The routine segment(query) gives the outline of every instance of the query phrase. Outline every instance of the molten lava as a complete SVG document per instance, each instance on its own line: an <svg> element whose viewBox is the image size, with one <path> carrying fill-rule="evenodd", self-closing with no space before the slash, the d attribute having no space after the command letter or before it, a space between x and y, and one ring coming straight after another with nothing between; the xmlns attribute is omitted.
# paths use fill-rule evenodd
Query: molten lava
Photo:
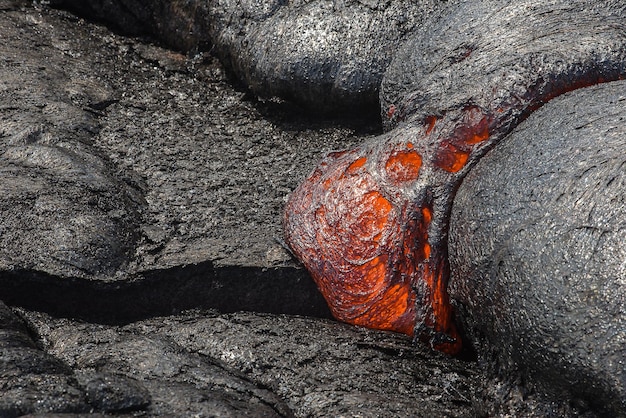
<svg viewBox="0 0 626 418"><path fill-rule="evenodd" d="M616 66L599 72L594 66L570 75L528 81L525 94L509 98L496 95L487 108L468 104L438 112L438 116L414 117L409 124L403 111L411 106L390 106L386 116L407 121L388 133L353 150L329 154L307 180L292 193L285 210L284 225L286 241L310 272L337 319L353 324L414 335L439 350L452 354L460 352L461 342L453 320L453 311L447 291L449 268L447 256L447 238L449 217L456 189L472 165L522 120L548 100L570 90L623 77L624 68Z"/></svg>

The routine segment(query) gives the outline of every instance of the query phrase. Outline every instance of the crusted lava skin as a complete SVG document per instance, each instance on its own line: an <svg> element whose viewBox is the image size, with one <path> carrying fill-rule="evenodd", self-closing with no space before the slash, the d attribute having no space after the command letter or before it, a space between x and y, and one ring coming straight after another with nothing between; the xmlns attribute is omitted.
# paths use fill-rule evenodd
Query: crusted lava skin
<svg viewBox="0 0 626 418"><path fill-rule="evenodd" d="M519 1L503 6L501 2L484 1L465 5L421 33L399 53L388 71L387 92L384 81L381 96L388 125L394 129L352 150L330 154L292 194L286 206L284 221L286 241L314 278L336 318L352 324L407 333L430 343L433 348L452 354L459 353L461 345L447 291L449 268L447 257L448 223L454 195L463 178L480 157L493 147L530 113L552 98L574 89L623 78L626 72L626 11L618 1L595 2ZM419 49L434 53L417 55ZM412 64L420 68L403 71ZM514 44L521 47L511 53Z"/></svg>

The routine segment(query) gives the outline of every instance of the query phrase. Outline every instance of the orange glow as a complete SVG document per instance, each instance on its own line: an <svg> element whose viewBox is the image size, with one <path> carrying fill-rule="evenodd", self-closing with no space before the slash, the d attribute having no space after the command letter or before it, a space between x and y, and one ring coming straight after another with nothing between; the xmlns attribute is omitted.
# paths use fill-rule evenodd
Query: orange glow
<svg viewBox="0 0 626 418"><path fill-rule="evenodd" d="M286 220L287 239L294 252L303 262L313 277L336 319L352 324L413 335L417 320L436 332L450 329L451 318L444 316L452 309L440 306L446 302L445 286L438 288L439 283L432 274L424 276L424 265L428 266L437 249L429 240L428 231L433 218L431 206L416 207L414 202L399 206L389 198L375 176L369 170L372 163L381 164L390 181L401 185L418 178L423 161L411 142L391 151L386 160L369 160L359 151L329 155L311 177L293 193L288 203L287 212L294 218ZM424 307L417 318L417 296L413 288L423 280L426 288L419 301ZM448 353L454 351L446 345L441 348Z"/></svg>
<svg viewBox="0 0 626 418"><path fill-rule="evenodd" d="M431 245L426 242L423 247L423 251L425 259L426 259L430 258L431 252Z"/></svg>
<svg viewBox="0 0 626 418"><path fill-rule="evenodd" d="M415 316L413 306L415 302L415 296L413 291L409 285L399 283L387 288L377 305L373 306L371 310L354 320L354 324L382 330L389 330L406 334L412 336L414 332Z"/></svg>
<svg viewBox="0 0 626 418"><path fill-rule="evenodd" d="M422 158L416 150L408 149L410 150L394 151L389 157L385 165L386 172L390 180L394 183L399 185L403 183L416 180L418 178L420 169L422 164Z"/></svg>
<svg viewBox="0 0 626 418"><path fill-rule="evenodd" d="M469 163L479 158L488 143L496 144L499 135L551 99L568 91L610 80L608 73L590 71L589 75L553 82L546 80L528 87L526 93L495 103L478 106L471 101L459 108L453 105L422 119L420 126L409 125L398 130L396 134L381 136L382 142L371 141L354 150L329 154L307 180L292 193L286 206L284 221L286 241L310 272L337 320L368 327L394 331L412 335L417 324L420 333L417 337L429 343L436 349L452 355L461 351L461 339L453 321L453 309L447 291L450 268L447 258L447 218L454 193ZM408 110L391 104L382 116L394 120L403 118ZM425 175L436 168L440 170L431 179ZM412 136L412 132L419 132L419 138ZM378 156L369 160L364 155Z"/></svg>
<svg viewBox="0 0 626 418"><path fill-rule="evenodd" d="M315 235L316 245L306 254L306 258L325 260L317 269L311 269L312 274L322 293L327 300L332 313L338 320L357 325L412 334L415 321L414 305L415 297L409 282L401 281L390 272L389 251L380 251L385 244L383 240L395 226L398 219L393 216L394 208L390 201L377 189L377 185L367 173L359 170L367 161L365 157L354 159L346 157L336 167L328 169L321 177L314 177L316 186L325 193L331 203L337 198L351 197L349 205L319 205L312 212L317 227ZM351 176L357 170L358 177Z"/></svg>
<svg viewBox="0 0 626 418"><path fill-rule="evenodd" d="M368 160L364 157L362 157L358 159L351 164L349 166L347 170L348 172L352 174L353 173L363 166L366 162Z"/></svg>
<svg viewBox="0 0 626 418"><path fill-rule="evenodd" d="M350 296L348 299L353 299L353 302L358 302L363 303L370 300L381 292L386 283L386 256L379 256L354 269L351 275L359 280L345 280L346 286L345 290ZM345 318L347 321L351 318Z"/></svg>
<svg viewBox="0 0 626 418"><path fill-rule="evenodd" d="M426 224L430 224L430 223L432 219L432 211L431 209L427 207L423 207L421 210L423 219L423 222Z"/></svg>
<svg viewBox="0 0 626 418"><path fill-rule="evenodd" d="M448 354L453 355L459 353L462 347L462 343L460 337L452 319L452 309L446 287L447 283L446 277L447 275L443 267L443 262L439 262L434 272L426 265L424 269L424 274L423 278L431 292L431 298L430 302L433 310L431 319L426 321L426 325L432 327L435 332L445 334L451 340L434 344L433 348Z"/></svg>
<svg viewBox="0 0 626 418"><path fill-rule="evenodd" d="M461 170L467 162L469 158L469 152L461 150L450 144L444 144L437 153L435 159L435 164L440 168L451 173L455 173Z"/></svg>
<svg viewBox="0 0 626 418"><path fill-rule="evenodd" d="M457 126L454 132L447 142L459 145L461 144L474 145L482 142L488 139L490 135L490 126L493 121L493 116L484 113L483 110L475 106L466 107L463 117L463 122L461 125Z"/></svg>
<svg viewBox="0 0 626 418"><path fill-rule="evenodd" d="M377 213L382 215L386 218L392 208L391 204L383 195L376 191L365 194L365 197L372 200L374 209Z"/></svg>
<svg viewBox="0 0 626 418"><path fill-rule="evenodd" d="M488 127L485 126L483 130L478 130L477 132L465 139L465 143L472 145L482 142L488 139L489 137L489 132Z"/></svg>

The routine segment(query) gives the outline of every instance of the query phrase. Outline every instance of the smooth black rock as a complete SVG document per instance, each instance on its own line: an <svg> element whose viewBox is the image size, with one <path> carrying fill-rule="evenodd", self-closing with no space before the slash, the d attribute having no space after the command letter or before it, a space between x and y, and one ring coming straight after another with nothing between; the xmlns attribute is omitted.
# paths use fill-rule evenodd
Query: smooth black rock
<svg viewBox="0 0 626 418"><path fill-rule="evenodd" d="M3 221L0 231L0 268L16 273L32 270L61 277L102 277L113 276L131 259L138 235L137 230L139 209L125 189L126 185L115 178L104 160L90 152L90 147L79 142L9 139L12 144L6 147L0 157L0 174L3 179L0 190L4 198L0 204L0 211ZM43 137L44 133L36 132L36 136Z"/></svg>
<svg viewBox="0 0 626 418"><path fill-rule="evenodd" d="M151 404L151 398L149 393L143 385L134 379L117 374L107 373L101 373L90 371L81 371L76 373L76 379L85 392L87 401L95 410L107 412L132 411L145 409Z"/></svg>
<svg viewBox="0 0 626 418"><path fill-rule="evenodd" d="M483 158L465 180L456 197L451 223L450 244L452 274L451 295L459 303L459 315L473 339L482 362L509 382L519 376L530 386L589 409L613 416L624 416L626 412L626 259L626 159L624 151L626 144L626 82L614 82L576 91L555 99L537 111L516 129L506 141Z"/></svg>

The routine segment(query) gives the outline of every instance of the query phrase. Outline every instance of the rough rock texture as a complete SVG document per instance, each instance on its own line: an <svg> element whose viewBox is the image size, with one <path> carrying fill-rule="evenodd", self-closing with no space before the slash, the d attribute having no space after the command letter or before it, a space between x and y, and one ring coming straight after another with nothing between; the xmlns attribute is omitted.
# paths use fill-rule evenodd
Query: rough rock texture
<svg viewBox="0 0 626 418"><path fill-rule="evenodd" d="M551 98L578 88L626 77L626 8L622 2L586 0L568 1L544 0L510 1L483 0L463 2L456 10L441 19L424 25L424 31L403 46L386 72L383 95L390 102L387 114L396 125L394 129L350 150L328 155L290 196L284 215L285 240L309 271L324 295L335 318L354 324L412 334L451 355L461 350L461 341L454 325L446 288L449 275L447 248L449 217L455 193L462 179L487 150L495 146L523 119Z"/></svg>
<svg viewBox="0 0 626 418"><path fill-rule="evenodd" d="M141 193L116 177L114 168L91 144L91 138L98 130L95 114L111 101L110 92L94 78L85 62L71 58L63 36L57 38L57 45L39 45L27 54L20 48L37 44L42 36L33 29L33 23L18 19L3 18L0 22L0 32L4 34L0 52L2 58L0 84L2 110L0 114L0 171L2 178L0 188L3 198L0 204L0 269L18 274L26 270L64 277L113 277L118 270L126 265L134 254L142 198ZM63 53L68 55L55 59L48 58Z"/></svg>
<svg viewBox="0 0 626 418"><path fill-rule="evenodd" d="M626 82L616 82L580 90L553 100L518 127L507 140L483 159L465 180L455 199L450 245L453 277L451 284L452 297L458 300L467 331L472 335L483 363L502 376L513 379L520 375L527 384L583 407L590 407L611 416L626 415L626 236L626 127Z"/></svg>
<svg viewBox="0 0 626 418"><path fill-rule="evenodd" d="M3 304L0 304L1 333L0 338L0 383L2 390L0 401L0 415L4 417L18 416L30 413L85 413L95 411L112 413L142 411L141 416L151 416L200 414L206 416L291 416L288 407L269 391L258 387L196 354L186 354L167 341L156 341L150 338L140 341L132 337L124 339L117 348L111 330L100 334L92 329L88 339L76 331L81 327L76 323L56 346L77 351L88 359L81 365L69 358L60 358L56 352L45 352L30 338L31 330ZM54 321L38 324L41 331L50 331L55 326ZM107 342L100 353L95 349L103 340ZM195 381L190 381L189 376L196 376ZM93 326L96 331L103 326Z"/></svg>
<svg viewBox="0 0 626 418"><path fill-rule="evenodd" d="M309 108L325 112L336 110L359 111L377 109L380 82L395 50L419 25L436 15L441 5L448 6L447 2L428 0L419 2L398 0L348 1L323 0L286 2L273 0L260 7L254 3L220 0L210 12L210 20L213 25L212 41L223 59L255 93L270 98L276 96L302 104Z"/></svg>
<svg viewBox="0 0 626 418"><path fill-rule="evenodd" d="M213 307L226 311L246 310L328 316L327 308L310 279L273 237L280 236L280 213L286 197L324 153L358 144L380 130L376 121L350 120L316 121L273 102L260 102L231 87L216 59L204 52L185 56L140 40L120 37L74 16L17 0L0 0L0 167L2 191L12 198L0 205L4 217L0 234L0 299L17 308L0 307L0 415L67 416L153 416L194 414L308 416L351 415L474 416L480 413L523 415L592 416L603 408L573 393L571 404L542 397L548 379L535 373L522 374L526 380L538 379L538 384L519 387L517 368L502 369L501 380L488 379L474 362L455 361L415 345L406 337L345 326L322 319L254 313L221 314L201 310L179 313L186 308ZM184 49L203 48L198 38L180 35L206 33L202 21L186 20L171 9L135 5L142 11L122 27L143 29L141 21L152 26L146 31ZM313 15L314 9L292 5L275 9L290 19ZM604 380L597 396L624 395L613 383ZM339 3L347 13L365 12L365 1ZM238 15L232 25L261 24L259 19ZM274 3L245 2L248 11ZM377 2L369 2L373 16L383 16ZM608 366L594 364L590 371L615 371ZM481 364L494 369L497 365L485 355ZM478 325L471 329L479 342L480 330ZM317 8L330 3L308 2Z"/></svg>
<svg viewBox="0 0 626 418"><path fill-rule="evenodd" d="M21 309L22 321L1 304L0 347L0 415L65 416L130 416L241 415L318 416L349 414L393 415L405 410L413 416L472 415L471 399L478 374L474 363L455 361L420 348L404 337L356 329L323 320L255 314L220 315L214 312L197 312L132 322L156 315L168 315L189 307L210 306L229 311L248 310L328 316L327 308L310 279L273 237L280 236L280 214L285 197L323 153L359 142L380 128L362 120L315 121L281 106L255 102L229 85L218 62L206 54L187 57L138 40L120 37L68 14L13 1L0 1L0 120L3 190L12 197L3 204L0 298L7 303L74 318L62 319ZM100 223L74 220L89 215ZM87 260L77 267L77 253ZM115 234L107 239L107 224Z"/></svg>
<svg viewBox="0 0 626 418"><path fill-rule="evenodd" d="M190 59L152 45L114 36L103 28L87 24L69 15L51 14L46 9L11 12L18 4L5 5L1 22L2 44L0 113L2 190L9 197L0 206L3 214L0 241L2 300L69 315L75 314L110 322L199 306L298 313L328 316L326 306L306 274L293 263L289 254L274 237L280 236L279 216L285 197L319 155L359 139L377 127L357 121L321 122L246 100L243 94L230 88L219 65L210 57L201 54Z"/></svg>
<svg viewBox="0 0 626 418"><path fill-rule="evenodd" d="M539 106L531 101L538 96L548 99L565 91L585 86L584 79L595 73L605 74L604 80L614 79L619 72L623 72L626 53L626 6L623 2L614 0L595 1L579 0L567 2L558 0L501 2L496 0L465 1L438 20L422 26L406 43L399 47L384 77L381 87L381 106L384 112L394 106L396 110L387 125L394 126L400 120L418 122L428 116L445 117L446 113L467 106L477 106L486 111L498 107L505 112L510 108L519 107L526 115ZM504 123L500 130L505 131L510 127ZM511 123L518 115L511 115Z"/></svg>
<svg viewBox="0 0 626 418"><path fill-rule="evenodd" d="M269 99L277 98L289 100L317 113L342 112L377 111L380 82L396 48L423 23L437 15L457 1L427 0L418 1L388 0L300 0L296 1L270 0L253 1L223 0L210 2L192 1L160 1L147 3L133 0L101 1L52 0L51 5L69 8L83 14L103 20L126 33L137 34L148 33L172 46L188 50L196 48L206 49L208 44L234 74L257 95Z"/></svg>
<svg viewBox="0 0 626 418"><path fill-rule="evenodd" d="M175 413L179 414L207 413L202 408L216 404L224 408L224 415L232 414L232 406L246 411L245 396L249 396L248 403L258 403L286 416L335 416L359 413L363 416L399 415L408 416L471 416L471 397L477 375L473 365L431 353L427 348L414 346L409 338L395 334L383 334L338 323L305 318L241 313L222 315L212 312L191 311L181 315L151 319L123 326L111 327L52 318L42 314L23 312L39 332L48 352L61 359L74 369L117 374L138 380L149 391L152 401L147 411L151 414ZM185 395L191 399L190 406L181 400Z"/></svg>
<svg viewBox="0 0 626 418"><path fill-rule="evenodd" d="M116 374L107 375L87 370L76 375L68 364L41 349L32 337L32 330L5 305L0 302L0 392L0 416L5 417L19 416L31 413L48 413L52 412L73 413L88 412L93 409L108 412L128 411L145 408L150 402L150 398L143 386L134 379Z"/></svg>

